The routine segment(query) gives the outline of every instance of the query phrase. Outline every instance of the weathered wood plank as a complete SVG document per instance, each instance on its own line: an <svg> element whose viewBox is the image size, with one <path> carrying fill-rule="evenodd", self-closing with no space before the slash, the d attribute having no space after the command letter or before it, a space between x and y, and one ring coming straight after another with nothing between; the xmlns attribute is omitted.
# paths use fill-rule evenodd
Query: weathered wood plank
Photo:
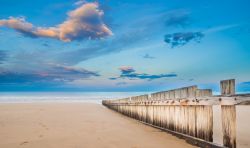
<svg viewBox="0 0 250 148"><path fill-rule="evenodd" d="M224 146L231 148L236 148L236 109L234 105L223 105L225 106L221 106L222 110L222 122L223 138L223 142Z"/></svg>
<svg viewBox="0 0 250 148"><path fill-rule="evenodd" d="M234 95L235 93L235 79L232 79L228 80L223 80L220 82L221 94L222 95Z"/></svg>

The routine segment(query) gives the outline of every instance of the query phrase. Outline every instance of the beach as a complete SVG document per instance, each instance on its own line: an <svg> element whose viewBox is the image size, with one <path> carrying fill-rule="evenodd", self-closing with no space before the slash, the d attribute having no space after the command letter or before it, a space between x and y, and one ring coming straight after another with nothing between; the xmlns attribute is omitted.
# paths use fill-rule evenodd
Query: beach
<svg viewBox="0 0 250 148"><path fill-rule="evenodd" d="M174 148L188 148L194 147L183 140L157 129L145 125L135 120L131 119L113 111L108 109L100 104L94 103L82 103L71 102L59 103L45 102L41 103L0 103L0 148L14 148L18 147L33 148L93 148L164 148L169 147Z"/></svg>

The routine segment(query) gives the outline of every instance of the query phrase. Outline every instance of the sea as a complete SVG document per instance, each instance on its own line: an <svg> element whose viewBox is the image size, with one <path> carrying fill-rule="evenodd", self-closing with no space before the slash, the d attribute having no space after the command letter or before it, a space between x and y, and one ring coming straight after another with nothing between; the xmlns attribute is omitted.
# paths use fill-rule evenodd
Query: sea
<svg viewBox="0 0 250 148"><path fill-rule="evenodd" d="M0 103L23 103L44 102L86 102L97 103L101 103L102 100L113 99L119 99L134 96L146 94L148 94L151 92L0 92Z"/></svg>
<svg viewBox="0 0 250 148"><path fill-rule="evenodd" d="M151 92L0 92L0 103L26 103L31 102L29 103L36 102L86 102L101 103L102 100L113 99L120 99L128 97L141 95L153 93ZM213 95L218 95L221 93L219 92L213 92ZM250 92L237 92L237 94L250 93Z"/></svg>

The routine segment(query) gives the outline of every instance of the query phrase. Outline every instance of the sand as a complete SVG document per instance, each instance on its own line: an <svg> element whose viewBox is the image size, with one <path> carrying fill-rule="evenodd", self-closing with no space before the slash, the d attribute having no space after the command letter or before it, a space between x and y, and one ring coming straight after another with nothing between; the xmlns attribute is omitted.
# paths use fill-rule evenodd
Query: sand
<svg viewBox="0 0 250 148"><path fill-rule="evenodd" d="M28 148L164 148L184 148L195 147L190 145L183 140L166 133L159 130L145 125L106 108L99 104L89 103L11 103L13 104L2 103L0 106L0 148L17 148L21 147Z"/></svg>

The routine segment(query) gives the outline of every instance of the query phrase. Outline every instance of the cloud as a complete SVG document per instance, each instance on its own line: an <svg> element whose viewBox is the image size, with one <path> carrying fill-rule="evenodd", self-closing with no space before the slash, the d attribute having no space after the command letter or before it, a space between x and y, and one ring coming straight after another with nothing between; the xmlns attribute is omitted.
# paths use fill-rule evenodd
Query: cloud
<svg viewBox="0 0 250 148"><path fill-rule="evenodd" d="M192 78L190 79L187 80L189 81L194 81L194 79Z"/></svg>
<svg viewBox="0 0 250 148"><path fill-rule="evenodd" d="M152 32L157 30L162 32L162 29L167 30L165 29L170 29L170 27L184 27L190 24L191 23L190 18L190 12L184 9L176 9L172 10L162 10L162 12L152 13L145 14L145 15L137 19L136 20L136 21L130 23L129 25L136 26L140 26L140 28L143 28L147 30L145 31ZM151 27L154 26L153 28Z"/></svg>
<svg viewBox="0 0 250 148"><path fill-rule="evenodd" d="M124 82L119 82L115 84L118 86L126 85L128 83Z"/></svg>
<svg viewBox="0 0 250 148"><path fill-rule="evenodd" d="M58 39L62 41L69 42L74 40L93 39L98 39L112 35L112 31L105 25L102 19L104 12L101 10L99 10L99 5L96 3L84 3L79 7L74 10L69 12L68 14L68 18L62 23L56 26L52 27L37 27L30 23L25 20L26 19L22 17L17 18L11 17L8 19L4 19L0 20L0 26L5 26L13 29L19 32L24 35L31 37L39 37L54 38Z"/></svg>
<svg viewBox="0 0 250 148"><path fill-rule="evenodd" d="M115 77L111 78L108 79L112 80L116 80L118 78L113 78Z"/></svg>
<svg viewBox="0 0 250 148"><path fill-rule="evenodd" d="M63 76L68 75L73 76L75 78L88 78L92 76L101 76L96 72L91 71L81 68L74 67L72 66L68 66L57 64L49 64L52 65L52 69L57 73L59 73L56 75L65 75Z"/></svg>
<svg viewBox="0 0 250 148"><path fill-rule="evenodd" d="M121 74L127 74L135 72L136 71L132 68L134 67L128 66L123 66L118 69L123 73Z"/></svg>
<svg viewBox="0 0 250 148"><path fill-rule="evenodd" d="M132 79L134 78L143 79L147 79L151 80L156 79L167 77L177 77L177 75L175 74L163 74L157 75L143 74L133 73L129 73L131 74L123 74L119 77L124 78L128 78Z"/></svg>
<svg viewBox="0 0 250 148"><path fill-rule="evenodd" d="M0 85L4 85L9 84L7 85L16 84L26 84L39 83L44 82L51 83L55 78L51 76L46 76L41 74L31 73L25 73L13 72L7 71L3 71L1 72L0 73Z"/></svg>
<svg viewBox="0 0 250 148"><path fill-rule="evenodd" d="M150 54L145 54L143 57L143 58L148 59L155 59L155 57L148 55Z"/></svg>
<svg viewBox="0 0 250 148"><path fill-rule="evenodd" d="M87 1L85 0L81 0L77 1L73 4L77 6L87 3Z"/></svg>
<svg viewBox="0 0 250 148"><path fill-rule="evenodd" d="M181 32L177 33L169 34L165 35L165 37L164 41L168 44L170 44L172 48L180 46L183 46L192 41L194 41L198 43L199 43L204 36L205 35L201 32Z"/></svg>
<svg viewBox="0 0 250 148"><path fill-rule="evenodd" d="M0 64L1 64L6 60L7 56L6 52L2 50L0 50Z"/></svg>
<svg viewBox="0 0 250 148"><path fill-rule="evenodd" d="M50 47L51 46L47 43L43 43L42 46L46 47Z"/></svg>
<svg viewBox="0 0 250 148"><path fill-rule="evenodd" d="M141 73L136 73L133 67L129 66L123 66L118 69L122 72L121 73L120 76L115 78L114 76L114 78L110 78L110 80L115 80L120 78L125 79L123 78L134 79L143 79L152 80L161 78L172 77L177 77L177 74L172 73L168 74L164 74L154 75L144 73L140 74Z"/></svg>
<svg viewBox="0 0 250 148"><path fill-rule="evenodd" d="M35 71L29 72L17 72L5 70L1 70L0 73L0 84L34 84L32 83L39 84L43 83L46 84L61 84L74 81L75 80L83 79L87 79L91 77L96 77L100 76L98 73L81 68L78 67L66 66L58 64L49 64L49 67L45 70L38 71L34 72Z"/></svg>
<svg viewBox="0 0 250 148"><path fill-rule="evenodd" d="M184 10L174 10L176 11L169 12L166 18L165 25L166 23L166 26L180 27L184 27L190 24L190 16L189 18L190 13L188 11Z"/></svg>
<svg viewBox="0 0 250 148"><path fill-rule="evenodd" d="M205 34L212 33L214 33L226 30L238 27L241 25L238 24L232 24L228 25L225 25L213 27L208 29L204 31Z"/></svg>
<svg viewBox="0 0 250 148"><path fill-rule="evenodd" d="M214 33L227 30L230 29L235 28L241 26L238 24L231 24L229 25L225 25L213 27L205 30L201 32L181 32L170 34L165 35L165 37L164 41L169 44L170 44L172 48L179 46L183 46L190 42L190 41L194 41L198 43L201 41L201 40L205 35L206 34Z"/></svg>
<svg viewBox="0 0 250 148"><path fill-rule="evenodd" d="M250 81L246 81L246 82L239 83L242 85L249 85L250 87Z"/></svg>

